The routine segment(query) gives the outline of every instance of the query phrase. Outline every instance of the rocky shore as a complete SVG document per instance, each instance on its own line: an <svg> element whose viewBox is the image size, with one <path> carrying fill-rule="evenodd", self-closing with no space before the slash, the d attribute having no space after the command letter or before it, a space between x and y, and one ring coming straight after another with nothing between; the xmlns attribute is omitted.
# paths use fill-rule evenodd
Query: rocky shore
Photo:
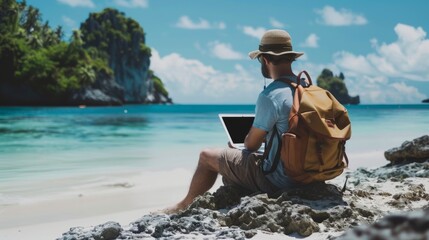
<svg viewBox="0 0 429 240"><path fill-rule="evenodd" d="M57 240L86 239L242 239L271 235L281 238L318 236L317 239L357 239L361 237L379 239L429 239L429 195L426 191L429 187L429 136L424 136L409 142L405 142L402 146L386 151L385 157L393 162L376 169L367 169L361 168L325 183L318 183L299 188L285 190L269 196L263 193L249 194L239 189L223 186L213 193L207 193L196 199L188 209L174 215L156 214L146 215L126 226L122 226L115 222L109 222L93 227L73 227ZM406 156L401 158L396 156Z"/></svg>

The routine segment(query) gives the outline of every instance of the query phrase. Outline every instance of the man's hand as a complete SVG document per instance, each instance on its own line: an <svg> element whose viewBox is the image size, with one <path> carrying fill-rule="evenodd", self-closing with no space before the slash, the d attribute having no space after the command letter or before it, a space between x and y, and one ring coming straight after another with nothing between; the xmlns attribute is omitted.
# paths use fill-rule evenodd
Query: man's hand
<svg viewBox="0 0 429 240"><path fill-rule="evenodd" d="M245 148L251 151L257 151L260 147L263 142L264 142L267 132L263 130L258 128L252 127L247 135L245 139Z"/></svg>

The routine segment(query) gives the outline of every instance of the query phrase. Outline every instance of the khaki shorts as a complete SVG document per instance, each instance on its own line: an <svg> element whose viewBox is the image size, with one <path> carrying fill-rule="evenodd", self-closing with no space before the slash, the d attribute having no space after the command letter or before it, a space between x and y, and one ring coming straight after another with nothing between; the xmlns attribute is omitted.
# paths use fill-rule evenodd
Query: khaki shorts
<svg viewBox="0 0 429 240"><path fill-rule="evenodd" d="M251 191L256 192L275 193L278 189L267 179L266 179L259 164L259 162L263 155L250 152L245 150L233 149L227 149L222 150L219 161L220 163L219 169L219 173L223 176L223 181L225 185L233 185L245 188Z"/></svg>

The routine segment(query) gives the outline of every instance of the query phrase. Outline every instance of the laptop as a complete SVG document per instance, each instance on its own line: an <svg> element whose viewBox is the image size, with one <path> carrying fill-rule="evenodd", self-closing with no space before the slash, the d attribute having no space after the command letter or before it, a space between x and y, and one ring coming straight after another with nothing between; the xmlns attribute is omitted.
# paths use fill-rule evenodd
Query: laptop
<svg viewBox="0 0 429 240"><path fill-rule="evenodd" d="M244 144L244 140L253 124L254 118L254 114L219 114L220 120L225 130L229 140L233 147L240 149L245 149Z"/></svg>

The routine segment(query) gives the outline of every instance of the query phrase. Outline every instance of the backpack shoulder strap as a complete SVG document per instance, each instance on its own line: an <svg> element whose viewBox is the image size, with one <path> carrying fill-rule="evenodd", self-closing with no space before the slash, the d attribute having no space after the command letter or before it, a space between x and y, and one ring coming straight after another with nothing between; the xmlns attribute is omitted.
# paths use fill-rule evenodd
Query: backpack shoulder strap
<svg viewBox="0 0 429 240"><path fill-rule="evenodd" d="M302 70L297 76L297 81L299 81L300 82L302 74L305 74L306 78L306 82L308 83L308 86L313 85L312 80L310 76L306 70Z"/></svg>
<svg viewBox="0 0 429 240"><path fill-rule="evenodd" d="M276 125L274 125L273 130L273 132L268 143L267 147L264 149L263 160L264 161L266 160L272 147L274 136L275 134L278 138L278 146L275 157L272 163L271 168L267 171L264 170L262 165L261 167L264 174L265 175L269 174L275 171L280 160L281 140L278 133Z"/></svg>
<svg viewBox="0 0 429 240"><path fill-rule="evenodd" d="M289 79L285 78L278 79L290 85L295 88L297 88L301 83L302 75L304 74L306 78L305 79L308 85L306 86L309 86L313 84L310 76L306 70L303 70L297 75L296 82L293 81Z"/></svg>

